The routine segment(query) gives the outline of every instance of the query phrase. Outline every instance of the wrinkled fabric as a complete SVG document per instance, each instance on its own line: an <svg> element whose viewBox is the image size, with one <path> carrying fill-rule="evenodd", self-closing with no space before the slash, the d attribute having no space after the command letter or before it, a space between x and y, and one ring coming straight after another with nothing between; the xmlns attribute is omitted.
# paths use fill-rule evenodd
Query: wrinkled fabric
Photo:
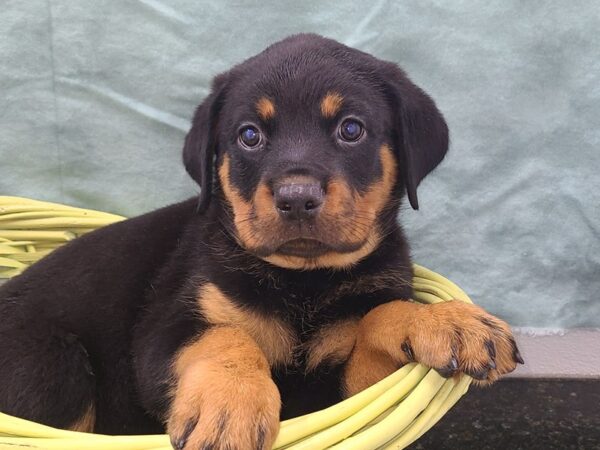
<svg viewBox="0 0 600 450"><path fill-rule="evenodd" d="M594 0L533 2L506 1L476 2L447 0L416 2L376 1L372 3L349 0L328 3L314 0L237 2L143 0L131 1L4 0L0 5L0 194L18 195L108 211L131 216L192 196L198 190L182 169L180 150L195 106L207 94L211 78L282 37L299 32L317 32L400 64L416 83L432 95L449 122L452 144L445 162L419 187L420 212L404 209L400 215L412 244L414 259L454 280L477 302L517 326L563 327L600 326L600 175L600 4Z"/></svg>

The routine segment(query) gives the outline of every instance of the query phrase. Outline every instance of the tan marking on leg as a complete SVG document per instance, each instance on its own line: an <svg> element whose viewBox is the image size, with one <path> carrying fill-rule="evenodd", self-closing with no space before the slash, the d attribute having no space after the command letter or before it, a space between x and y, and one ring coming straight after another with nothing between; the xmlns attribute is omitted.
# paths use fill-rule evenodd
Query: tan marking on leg
<svg viewBox="0 0 600 450"><path fill-rule="evenodd" d="M273 316L265 316L255 311L249 310L237 305L229 298L215 285L210 282L200 287L198 301L202 315L210 323L214 325L229 325L238 327L243 330L255 340L269 362L270 366L283 366L292 363L294 345L296 345L297 337L288 324Z"/></svg>
<svg viewBox="0 0 600 450"><path fill-rule="evenodd" d="M220 448L241 448L270 450L279 430L280 395L271 377L268 361L254 340L244 331L236 327L216 326L203 333L199 339L185 346L175 357L173 367L176 383L167 428L173 442L177 442L190 431L184 448L198 448L218 444Z"/></svg>
<svg viewBox="0 0 600 450"><path fill-rule="evenodd" d="M344 369L342 388L343 394L345 398L349 397L358 393L395 372L399 367L397 363L387 354L375 350L366 351L361 348L355 348L351 354L349 359Z"/></svg>
<svg viewBox="0 0 600 450"><path fill-rule="evenodd" d="M429 305L405 301L393 301L374 308L360 322L355 346L345 372L345 390L350 395L365 389L410 361L402 345L409 344L415 360L433 368L442 369L447 368L453 356L457 357L458 371L469 373L486 370L490 360L490 354L486 343L493 342L496 352L495 363L497 368L489 370L483 383L491 383L501 375L512 371L516 366L513 355L512 334L508 325L484 311L478 306L458 301L445 302ZM365 369L365 360L369 365L369 370ZM486 325L486 321L495 325Z"/></svg>
<svg viewBox="0 0 600 450"><path fill-rule="evenodd" d="M357 319L346 319L348 320L339 321L321 328L315 334L305 345L307 354L306 371L311 371L315 369L322 363L326 361L335 364L345 362L353 349L355 343L359 320Z"/></svg>
<svg viewBox="0 0 600 450"><path fill-rule="evenodd" d="M275 106L272 100L266 97L261 97L256 104L256 110L258 115L263 121L267 121L271 119L275 116Z"/></svg>
<svg viewBox="0 0 600 450"><path fill-rule="evenodd" d="M320 106L321 113L323 117L328 118L333 118L337 114L341 107L343 103L343 99L342 95L337 92L331 91L325 95L321 101Z"/></svg>
<svg viewBox="0 0 600 450"><path fill-rule="evenodd" d="M92 433L94 430L96 419L95 403L92 403L81 417L75 421L72 425L68 426L66 429L73 431Z"/></svg>

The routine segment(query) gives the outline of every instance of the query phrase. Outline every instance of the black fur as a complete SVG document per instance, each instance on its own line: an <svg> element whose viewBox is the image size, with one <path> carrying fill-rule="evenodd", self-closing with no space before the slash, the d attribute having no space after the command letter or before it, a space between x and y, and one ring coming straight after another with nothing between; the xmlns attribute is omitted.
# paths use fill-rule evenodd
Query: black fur
<svg viewBox="0 0 600 450"><path fill-rule="evenodd" d="M161 431L170 404L171 360L178 349L208 326L197 312L197 287L210 281L237 303L287 321L304 343L318 328L343 317L359 317L380 303L411 296L409 249L396 218L404 191L417 209L416 185L442 160L448 145L447 126L433 102L394 65L316 35L297 35L278 43L215 79L212 92L199 106L185 144L183 157L187 171L201 186L201 196L90 233L56 251L0 288L0 411L62 427L70 426L92 402L96 405L96 433L145 433ZM217 171L227 154L231 165L229 180L247 202L260 185L290 174L309 175L325 185L333 176L343 177L356 193L365 193L384 172L377 152L386 143L392 147L398 164L398 178L389 201L374 224L385 237L371 253L348 269L295 270L279 267L262 260L273 248L250 251L240 246ZM282 394L284 418L329 405L341 398L339 386L341 367L325 365L309 375L304 373L304 356L298 353L294 364L273 374ZM336 131L341 117L348 113L364 122L367 130L364 140L351 145L338 142ZM260 151L245 151L237 143L240 124L255 123L268 138ZM331 89L340 92L345 99L340 114L330 120L319 115L319 101ZM272 120L262 121L256 114L255 103L262 95L273 99L276 111ZM275 236L272 243L286 238Z"/></svg>

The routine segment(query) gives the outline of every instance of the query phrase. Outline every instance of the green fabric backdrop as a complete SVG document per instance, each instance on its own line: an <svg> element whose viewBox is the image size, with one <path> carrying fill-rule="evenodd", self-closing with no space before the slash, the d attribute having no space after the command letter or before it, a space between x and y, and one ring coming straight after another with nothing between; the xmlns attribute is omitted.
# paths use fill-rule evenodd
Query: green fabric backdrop
<svg viewBox="0 0 600 450"><path fill-rule="evenodd" d="M130 216L188 197L197 190L185 174L179 159L182 141L195 105L202 99L213 76L290 33L314 31L400 64L420 86L433 96L449 122L453 144L446 160L419 190L421 210L401 212L418 261L456 280L481 304L515 325L549 327L600 326L600 145L600 4L596 1L433 1L321 2L316 0L245 2L131 0L125 1L3 0L0 7L0 194L18 195L100 209Z"/></svg>

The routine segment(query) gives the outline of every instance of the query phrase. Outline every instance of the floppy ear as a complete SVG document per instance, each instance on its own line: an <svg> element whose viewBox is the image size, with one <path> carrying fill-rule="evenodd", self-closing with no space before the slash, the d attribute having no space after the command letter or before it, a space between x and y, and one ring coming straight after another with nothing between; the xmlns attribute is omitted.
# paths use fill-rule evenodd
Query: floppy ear
<svg viewBox="0 0 600 450"><path fill-rule="evenodd" d="M198 211L203 213L209 205L212 192L214 165L217 144L216 133L218 117L223 101L227 79L227 74L220 74L213 80L211 94L197 107L192 123L192 127L186 136L183 151L183 161L187 172L201 187Z"/></svg>
<svg viewBox="0 0 600 450"><path fill-rule="evenodd" d="M403 71L394 64L386 63L385 69L389 92L394 110L396 123L396 146L399 151L408 198L413 209L418 210L417 188L422 179L434 169L443 159L447 151L449 142L448 127L442 115L431 98L422 90L410 81Z"/></svg>

